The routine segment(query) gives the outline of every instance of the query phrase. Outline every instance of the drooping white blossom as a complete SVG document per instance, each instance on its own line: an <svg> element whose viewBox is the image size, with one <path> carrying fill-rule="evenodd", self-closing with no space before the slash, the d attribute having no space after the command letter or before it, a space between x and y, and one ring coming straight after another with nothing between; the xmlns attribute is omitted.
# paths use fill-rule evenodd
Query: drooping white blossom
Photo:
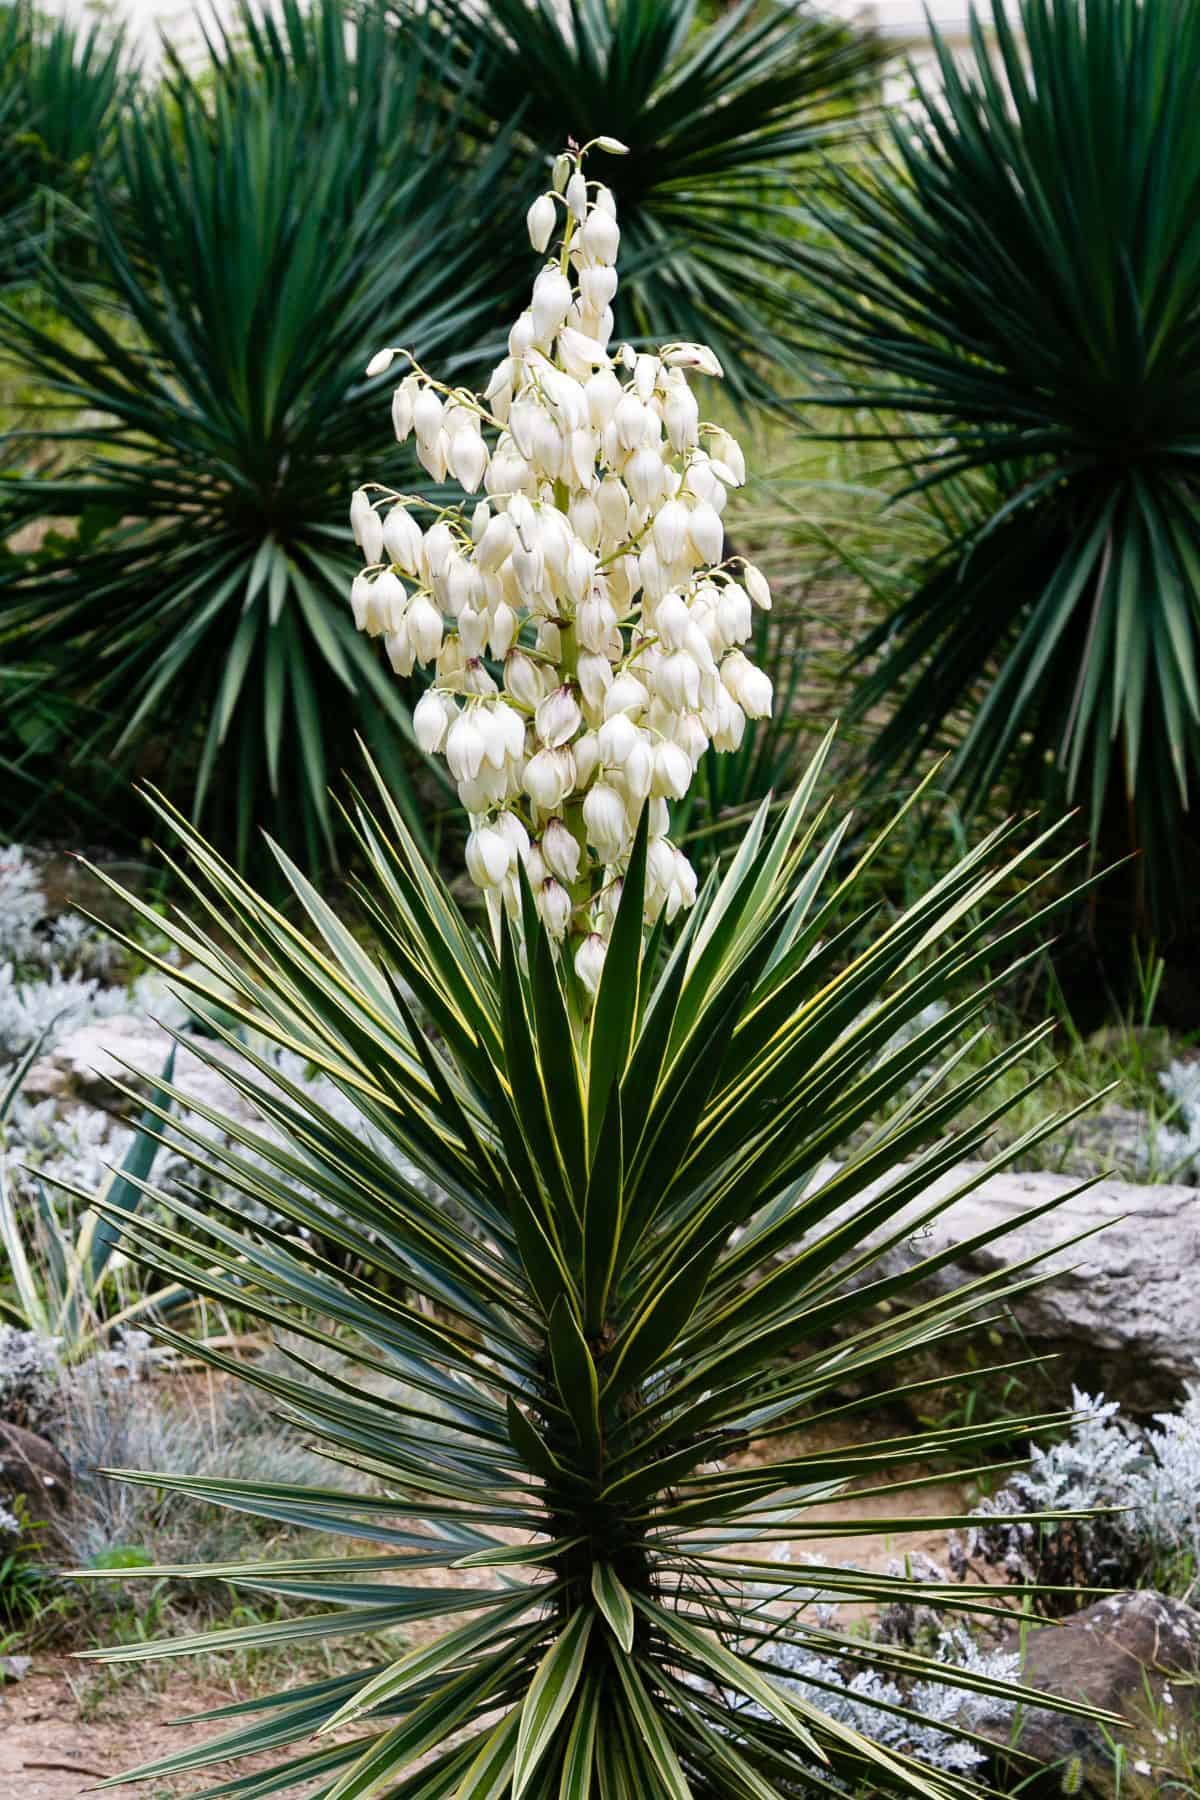
<svg viewBox="0 0 1200 1800"><path fill-rule="evenodd" d="M581 981L595 989L640 816L648 810L647 922L693 904L697 880L684 854L669 842L670 804L684 798L706 749L736 750L749 719L770 714L771 682L746 653L756 608L770 607L770 589L759 569L725 553L722 513L728 490L746 479L742 452L727 430L702 422L688 372L720 376L720 364L707 346L675 342L654 354L611 343L620 233L612 193L585 175L583 150L556 159L553 186L531 202L526 221L530 243L544 259L502 358L480 396L439 383L413 362L391 398L397 439L414 436L420 463L438 482L451 475L474 501L451 510L371 484L353 495L350 521L366 565L353 584L351 602L357 628L380 637L396 672L433 671L414 712L414 734L425 753L444 756L470 819L467 867L492 909L517 906L522 864L548 930L568 942ZM384 373L399 350L374 356L367 373ZM414 514L432 513L423 532Z"/></svg>

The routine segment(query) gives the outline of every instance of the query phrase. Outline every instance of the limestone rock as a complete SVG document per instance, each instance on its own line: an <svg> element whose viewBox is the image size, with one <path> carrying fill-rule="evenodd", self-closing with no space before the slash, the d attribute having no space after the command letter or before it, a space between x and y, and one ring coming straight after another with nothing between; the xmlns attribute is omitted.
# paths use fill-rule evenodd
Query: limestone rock
<svg viewBox="0 0 1200 1800"><path fill-rule="evenodd" d="M994 1241L967 1248L949 1267L933 1271L917 1293L936 1293L1048 1251L1052 1277L1010 1302L1014 1317L1035 1349L1060 1352L1062 1380L1147 1412L1175 1405L1182 1385L1200 1379L1200 1229L1200 1189L1174 1185L1138 1185L1106 1179L1078 1193L1078 1180L1050 1173L993 1174L923 1231L916 1221L933 1199L958 1187L972 1165L961 1165L933 1184L901 1217L914 1231L865 1273L866 1280L908 1268L1006 1224L1014 1228ZM880 1245L899 1228L895 1222L874 1238ZM1049 1212L1036 1210L1058 1196L1062 1202ZM1105 1227L1082 1242L1066 1242L1101 1226Z"/></svg>
<svg viewBox="0 0 1200 1800"><path fill-rule="evenodd" d="M65 1035L29 1069L22 1091L31 1100L53 1098L65 1104L84 1104L124 1113L129 1102L116 1083L125 1083L144 1093L152 1086L152 1077L163 1072L174 1041L167 1031L142 1015L119 1014L91 1022ZM250 1110L226 1080L191 1050L180 1044L176 1049L173 1083L190 1097L228 1114L250 1118ZM236 1060L222 1043L211 1041L204 1046L219 1062Z"/></svg>

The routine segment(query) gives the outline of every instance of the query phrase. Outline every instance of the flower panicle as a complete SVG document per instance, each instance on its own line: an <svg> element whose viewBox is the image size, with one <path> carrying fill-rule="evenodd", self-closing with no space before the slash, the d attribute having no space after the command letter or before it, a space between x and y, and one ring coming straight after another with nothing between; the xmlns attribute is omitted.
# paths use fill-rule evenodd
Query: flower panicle
<svg viewBox="0 0 1200 1800"><path fill-rule="evenodd" d="M702 422L689 374L721 375L717 358L705 345L671 343L652 353L612 347L620 231L611 190L585 177L583 150L557 158L553 184L527 210L527 234L544 262L481 396L436 382L407 352L379 351L367 375L384 374L399 353L412 365L392 394L393 426L436 482L452 477L473 501L418 524L412 499L369 485L353 494L350 523L366 564L351 586L357 628L380 638L397 675L432 666L435 677L414 708L414 734L425 753L444 757L470 820L466 865L493 912L517 906L522 863L542 918L554 937L567 940L584 987L595 989L640 814L650 808L645 919L671 918L696 899L696 873L669 836L671 802L683 799L706 750L736 751L748 721L770 715L772 684L742 648L754 634L754 611L771 607L770 585L754 565L726 556L722 516L729 491L746 480L742 451L727 430Z"/></svg>

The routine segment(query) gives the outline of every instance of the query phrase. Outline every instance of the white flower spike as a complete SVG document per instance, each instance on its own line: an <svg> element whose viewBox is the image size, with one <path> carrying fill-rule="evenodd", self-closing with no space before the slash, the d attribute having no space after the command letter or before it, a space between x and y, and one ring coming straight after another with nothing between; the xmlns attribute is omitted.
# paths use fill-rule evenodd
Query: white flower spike
<svg viewBox="0 0 1200 1800"><path fill-rule="evenodd" d="M696 874L668 836L671 803L684 798L706 749L736 750L748 719L769 714L772 685L746 654L754 609L770 607L770 586L754 564L723 562L726 491L746 480L743 454L727 430L701 421L689 374L721 375L707 346L674 342L655 354L610 347L620 235L612 192L584 176L585 151L564 152L555 162L552 189L534 199L525 218L530 242L543 263L502 358L480 398L432 379L406 352L383 349L368 363L368 376L382 375L399 355L412 365L390 399L396 438L415 436L418 459L440 481L450 474L472 499L450 510L369 483L353 495L350 524L365 561L349 596L356 627L382 641L391 666L404 678L419 667L433 675L413 710L413 732L425 754L444 756L470 819L466 866L496 921L499 907L519 908L522 864L541 918L565 950L584 990L596 991L639 819L646 812L649 831L645 919L672 918L696 899ZM600 136L592 145L611 156L627 153L618 140Z"/></svg>

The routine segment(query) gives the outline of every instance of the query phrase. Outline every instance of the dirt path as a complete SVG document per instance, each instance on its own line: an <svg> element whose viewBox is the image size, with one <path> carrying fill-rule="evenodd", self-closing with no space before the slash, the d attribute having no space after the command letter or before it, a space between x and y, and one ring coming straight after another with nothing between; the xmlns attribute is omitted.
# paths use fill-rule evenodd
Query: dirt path
<svg viewBox="0 0 1200 1800"><path fill-rule="evenodd" d="M175 1718L229 1701L229 1687L197 1680L196 1672L182 1663L152 1684L136 1674L116 1683L107 1678L98 1690L95 1674L67 1655L35 1656L33 1669L23 1680L0 1687L0 1800L71 1800L106 1777L214 1733L213 1724L173 1725ZM161 1783L136 1787L125 1784L109 1791L116 1800L150 1800L167 1791ZM270 1758L244 1764L244 1771L269 1764Z"/></svg>

